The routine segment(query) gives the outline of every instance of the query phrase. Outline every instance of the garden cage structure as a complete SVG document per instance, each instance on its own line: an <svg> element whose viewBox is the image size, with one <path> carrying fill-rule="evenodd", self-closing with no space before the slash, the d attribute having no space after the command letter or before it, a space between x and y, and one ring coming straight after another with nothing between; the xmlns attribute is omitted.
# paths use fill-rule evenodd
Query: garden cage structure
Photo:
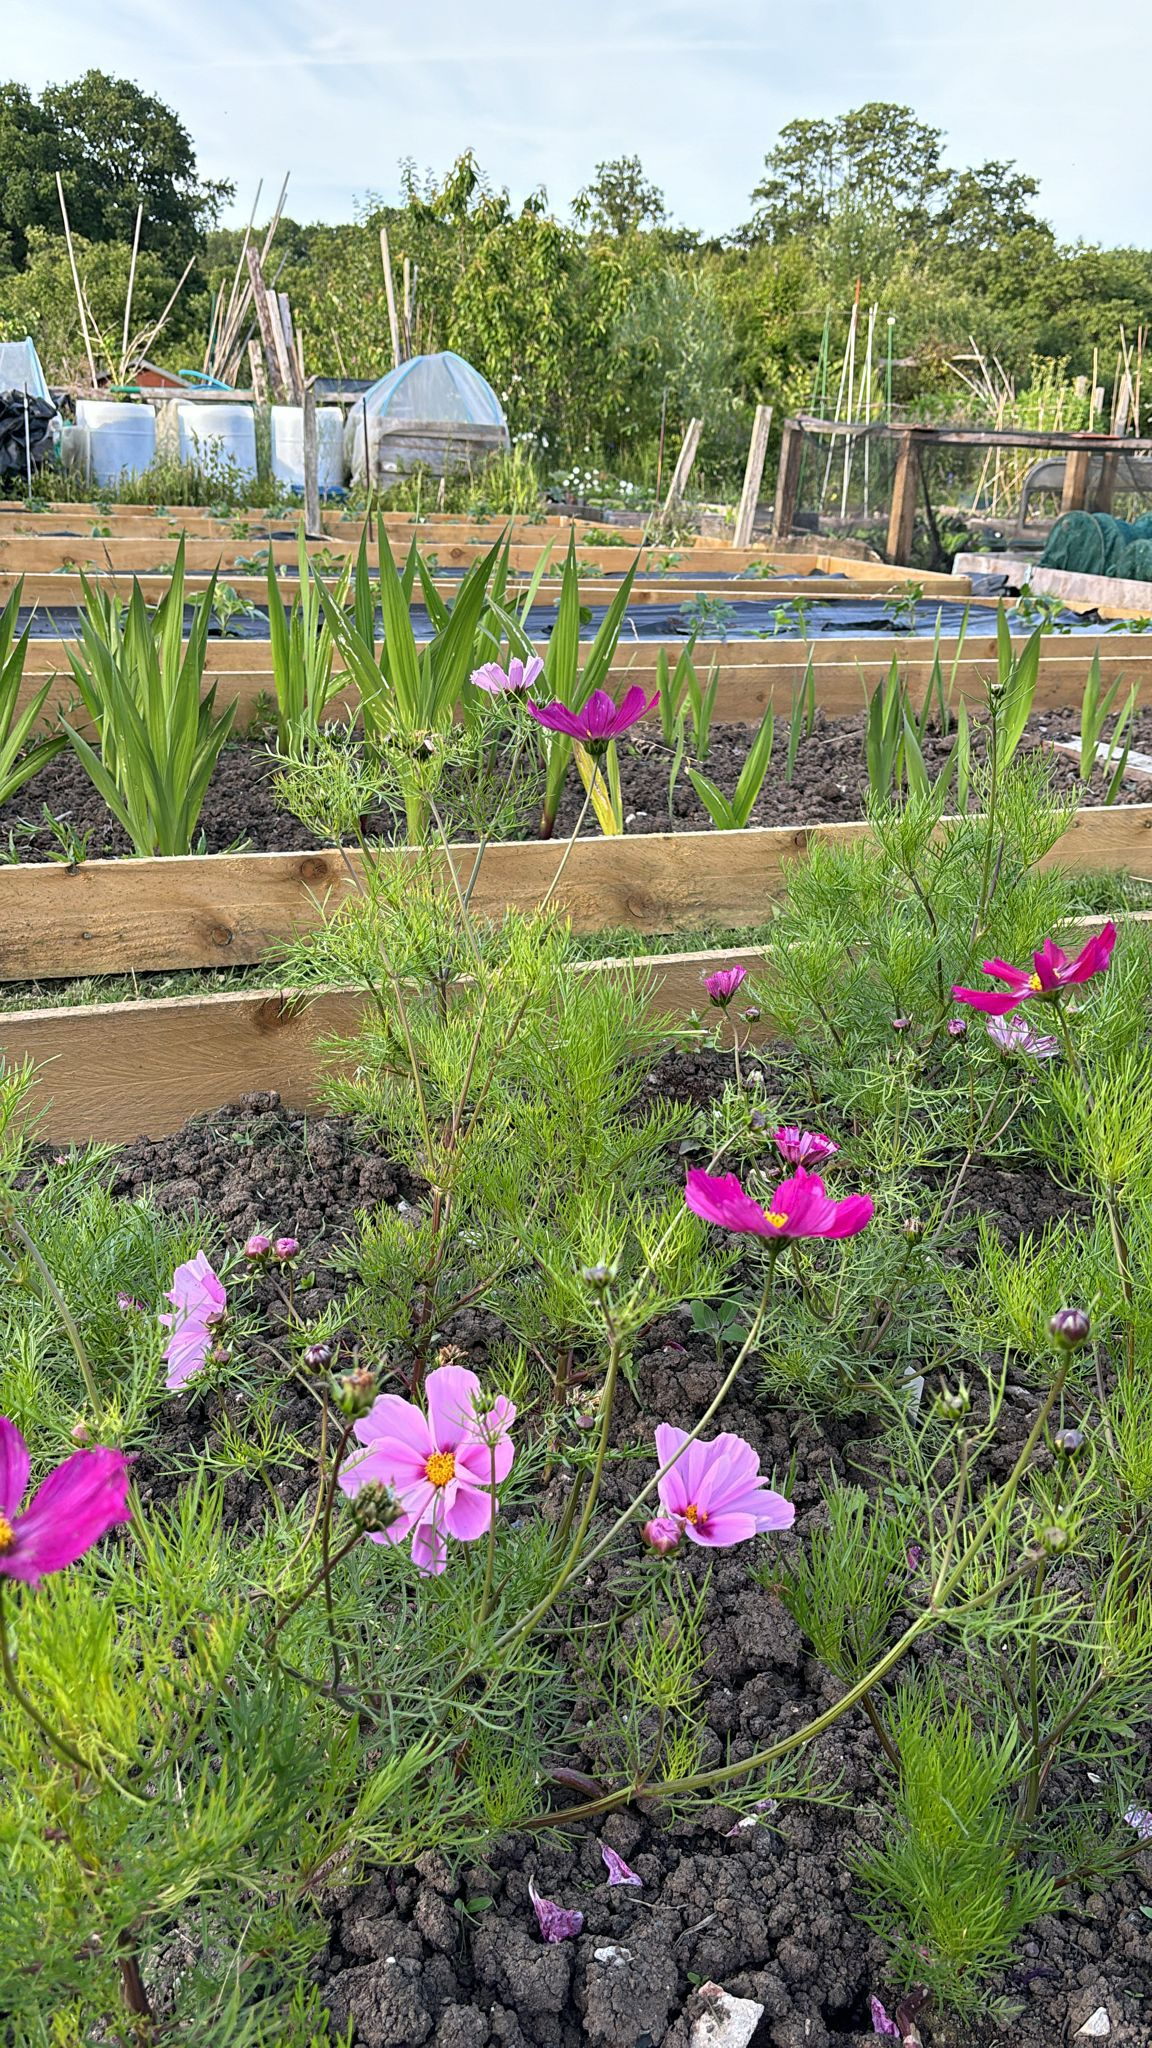
<svg viewBox="0 0 1152 2048"><path fill-rule="evenodd" d="M1037 496L1055 494L1055 511L1139 511L1152 493L1152 438L1072 432L830 421L802 415L784 422L773 519L773 536L850 534L880 550L889 561L947 571L958 548L972 544L973 533L994 530L1017 546L1027 537L1042 547L1051 521L1024 521Z"/></svg>
<svg viewBox="0 0 1152 2048"><path fill-rule="evenodd" d="M345 462L355 482L364 482L366 470L374 487L385 490L407 471L423 468L437 477L482 463L487 457L511 445L507 421L496 393L479 371L453 351L410 357L377 381L350 410L345 430Z"/></svg>

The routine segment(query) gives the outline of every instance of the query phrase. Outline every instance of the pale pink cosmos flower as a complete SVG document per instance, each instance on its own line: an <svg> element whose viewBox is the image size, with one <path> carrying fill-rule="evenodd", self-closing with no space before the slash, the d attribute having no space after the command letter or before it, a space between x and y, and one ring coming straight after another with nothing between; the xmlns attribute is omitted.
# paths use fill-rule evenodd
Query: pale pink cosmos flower
<svg viewBox="0 0 1152 2048"><path fill-rule="evenodd" d="M779 1241L811 1237L846 1238L864 1229L873 1216L873 1202L867 1195L852 1195L838 1201L826 1196L822 1179L799 1168L795 1176L778 1184L767 1210L745 1192L734 1174L715 1176L695 1167L688 1171L685 1198L687 1206L702 1219L729 1231Z"/></svg>
<svg viewBox="0 0 1152 2048"><path fill-rule="evenodd" d="M748 970L744 965L738 964L731 967L718 970L703 978L703 985L712 1003L720 1008L726 1008L734 995L746 979Z"/></svg>
<svg viewBox="0 0 1152 2048"><path fill-rule="evenodd" d="M984 973L1009 985L1006 993L977 991L958 986L952 988L953 997L991 1016L1004 1016L1023 1002L1035 998L1052 999L1067 987L1082 983L1108 968L1117 936L1115 924L1110 921L1071 960L1050 937L1033 956L1034 970L1030 972L997 958L982 962Z"/></svg>
<svg viewBox="0 0 1152 2048"><path fill-rule="evenodd" d="M1059 1042L1055 1036L1038 1032L1023 1015L991 1016L986 1026L987 1034L998 1050L1007 1056L1018 1053L1037 1059L1055 1058L1059 1051Z"/></svg>
<svg viewBox="0 0 1152 2048"><path fill-rule="evenodd" d="M169 1390L176 1390L203 1367L215 1341L215 1333L226 1312L227 1296L225 1288L202 1249L194 1258L176 1269L171 1290L164 1297L173 1304L173 1314L161 1313L157 1320L172 1333L163 1355L169 1369L165 1383Z"/></svg>
<svg viewBox="0 0 1152 2048"><path fill-rule="evenodd" d="M773 1133L773 1141L782 1159L792 1165L806 1167L811 1163L818 1163L836 1154L840 1149L837 1143L823 1133L810 1132L795 1126L781 1126Z"/></svg>
<svg viewBox="0 0 1152 2048"><path fill-rule="evenodd" d="M471 683L493 697L509 695L522 696L533 686L543 672L544 663L541 657L534 656L525 662L518 657L511 658L506 669L494 660L474 669L471 674Z"/></svg>
<svg viewBox="0 0 1152 2048"><path fill-rule="evenodd" d="M493 1491L508 1477L515 1451L508 1431L517 1414L513 1403L501 1395L485 1412L479 1381L474 1373L453 1365L430 1371L425 1381L426 1411L395 1393L379 1396L369 1413L354 1424L354 1434L366 1448L340 1471L339 1485L351 1497L368 1480L391 1487L403 1513L387 1530L373 1533L370 1540L392 1544L411 1534L413 1559L422 1575L438 1574L447 1567L447 1537L469 1542L488 1534L496 1504Z"/></svg>
<svg viewBox="0 0 1152 2048"><path fill-rule="evenodd" d="M759 1469L759 1459L753 1447L737 1435L725 1433L708 1442L689 1440L685 1431L663 1423L655 1431L656 1452L662 1472L656 1489L664 1514L676 1522L690 1541L710 1547L727 1547L764 1532L791 1528L796 1513L793 1504L771 1489Z"/></svg>
<svg viewBox="0 0 1152 2048"><path fill-rule="evenodd" d="M46 1476L22 1514L19 1510L30 1476L30 1456L21 1432L7 1417L0 1417L0 1574L36 1586L42 1576L67 1568L95 1545L112 1526L132 1519L127 1504L129 1460L122 1452L102 1447L74 1452Z"/></svg>

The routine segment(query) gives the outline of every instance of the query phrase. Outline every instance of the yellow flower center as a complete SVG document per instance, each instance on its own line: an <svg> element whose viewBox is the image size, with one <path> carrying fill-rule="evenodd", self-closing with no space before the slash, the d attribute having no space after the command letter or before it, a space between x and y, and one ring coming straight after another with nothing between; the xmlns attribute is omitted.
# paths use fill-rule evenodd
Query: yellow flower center
<svg viewBox="0 0 1152 2048"><path fill-rule="evenodd" d="M442 1452L436 1451L429 1456L425 1469L427 1478L435 1487L445 1487L455 1476L455 1458L453 1452Z"/></svg>
<svg viewBox="0 0 1152 2048"><path fill-rule="evenodd" d="M1039 993L1043 992L1043 983L1038 973L1034 972L1029 978L1029 986L1034 992Z"/></svg>
<svg viewBox="0 0 1152 2048"><path fill-rule="evenodd" d="M695 1503L688 1505L683 1511L684 1518L695 1527L700 1527L707 1523L707 1515L706 1511L699 1509Z"/></svg>
<svg viewBox="0 0 1152 2048"><path fill-rule="evenodd" d="M767 1222L778 1230L784 1228L788 1221L788 1215L783 1212L776 1211L774 1212L767 1212Z"/></svg>
<svg viewBox="0 0 1152 2048"><path fill-rule="evenodd" d="M6 1553L12 1546L14 1542L14 1531L10 1522L4 1516L0 1514L0 1554Z"/></svg>

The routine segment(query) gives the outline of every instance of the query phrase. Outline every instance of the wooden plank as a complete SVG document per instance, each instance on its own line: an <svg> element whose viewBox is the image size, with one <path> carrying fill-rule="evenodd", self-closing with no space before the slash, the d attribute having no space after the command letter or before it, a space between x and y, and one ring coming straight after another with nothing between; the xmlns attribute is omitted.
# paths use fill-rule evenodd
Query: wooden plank
<svg viewBox="0 0 1152 2048"><path fill-rule="evenodd" d="M304 390L303 410L304 523L308 538L318 538L322 533L318 475L318 433L315 382L309 378Z"/></svg>
<svg viewBox="0 0 1152 2048"><path fill-rule="evenodd" d="M1088 447L1079 448L1068 455L1065 466L1060 508L1062 514L1086 508L1087 504L1092 452Z"/></svg>
<svg viewBox="0 0 1152 2048"><path fill-rule="evenodd" d="M178 1129L192 1116L209 1114L249 1093L275 1092L289 1109L312 1111L323 1106L323 1079L337 1064L320 1050L324 1039L354 1033L364 1015L363 998L353 991L324 990L303 1003L280 991L248 991L232 995L82 1006L0 1014L0 1058L13 1065L30 1060L38 1069L31 1100L41 1137L51 1143L128 1142L141 1135L159 1138ZM578 971L585 973L643 972L648 978L650 1011L677 1021L705 1010L701 981L714 968L740 960L754 977L769 957L759 946L714 951L657 955L638 961L586 962ZM770 1025L757 1020L746 1027L753 1044L770 1038ZM1071 920L1072 929L1099 929L1098 918ZM1146 924L1149 913L1121 913L1123 923Z"/></svg>
<svg viewBox="0 0 1152 2048"><path fill-rule="evenodd" d="M793 528L805 437L795 421L787 421L784 426L777 478L772 530L774 539L787 539Z"/></svg>
<svg viewBox="0 0 1152 2048"><path fill-rule="evenodd" d="M666 520L683 498L695 459L703 427L703 420L693 417L688 423L662 510Z"/></svg>
<svg viewBox="0 0 1152 2048"><path fill-rule="evenodd" d="M165 596L171 580L169 568L156 566L152 573L110 569L93 554L77 564L77 570L18 574L0 570L0 600L8 598L20 585L23 604L52 612L53 608L75 610L83 601L82 573L92 586L128 596L135 580L146 602L154 605ZM739 607L802 597L831 605L884 596L873 582L847 580L833 584L821 578L781 577L759 586L735 580L706 586L707 593ZM634 584L629 597L630 607L677 605L700 594L703 580L689 570ZM620 589L619 577L580 576L579 585L582 601L607 605ZM240 571L229 574L225 563L225 575L236 592L258 604L267 596L266 577ZM213 570L186 567L186 585L190 596L206 588ZM538 600L542 607L558 603L561 586L559 576L546 578L540 587ZM924 597L966 602L966 593L953 583L934 591L925 580ZM447 599L459 591L459 578L433 574L434 587ZM521 571L509 581L512 594L526 587L527 575Z"/></svg>
<svg viewBox="0 0 1152 2048"><path fill-rule="evenodd" d="M1042 567L1035 559L1005 555L990 556L966 554L955 557L965 574L1002 573L1013 588L1029 588L1033 593L1063 597L1071 608L1095 609L1104 606L1136 616L1152 616L1152 581L1093 575Z"/></svg>
<svg viewBox="0 0 1152 2048"><path fill-rule="evenodd" d="M758 503L772 417L772 407L760 404L756 406L741 496L737 512L732 543L734 549L746 549L751 541Z"/></svg>
<svg viewBox="0 0 1152 2048"><path fill-rule="evenodd" d="M910 431L921 444L936 446L965 446L1009 448L1031 448L1072 451L1087 446L1093 454L1107 451L1152 454L1152 438L1138 438L1122 434L1087 434L1081 431L1057 430L991 429L917 426L913 428L873 424L872 432L882 437L900 439ZM809 431L833 436L859 432L861 423L849 421L822 421L811 415L799 414L797 423Z"/></svg>
<svg viewBox="0 0 1152 2048"><path fill-rule="evenodd" d="M354 884L336 851L219 855L160 860L90 861L72 869L58 863L12 865L0 868L0 980L33 980L255 964L277 942L316 928L348 899ZM815 841L842 846L871 836L865 821L699 834L652 834L578 841L568 857L554 897L581 933L623 927L652 935L701 925L744 926L765 920L785 885L787 869ZM1152 856L1152 804L1080 810L1054 859L1083 871L1115 867L1141 870ZM471 900L478 917L530 910L550 891L565 853L562 845L532 842L492 845L486 851ZM473 872L474 848L452 849L457 874L466 882ZM400 849L399 859L415 864L426 857ZM446 876L444 855L435 862Z"/></svg>
<svg viewBox="0 0 1152 2048"><path fill-rule="evenodd" d="M905 432L899 437L887 538L886 552L891 562L902 563L907 561L913 545L915 516L919 482L919 469L914 438L911 432Z"/></svg>
<svg viewBox="0 0 1152 2048"><path fill-rule="evenodd" d="M283 339L278 320L274 320L260 267L259 255L254 247L249 246L246 252L252 295L268 372L270 393L274 402L283 402L288 399L289 391L286 369L281 360L283 353Z"/></svg>

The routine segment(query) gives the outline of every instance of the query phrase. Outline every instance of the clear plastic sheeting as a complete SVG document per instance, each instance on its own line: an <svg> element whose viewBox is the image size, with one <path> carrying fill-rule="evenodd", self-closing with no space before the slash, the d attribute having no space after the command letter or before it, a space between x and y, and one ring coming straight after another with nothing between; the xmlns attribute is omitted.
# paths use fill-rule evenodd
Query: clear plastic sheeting
<svg viewBox="0 0 1152 2048"><path fill-rule="evenodd" d="M23 341L0 342L0 390L25 391L30 396L50 402L49 390L34 342L27 336Z"/></svg>
<svg viewBox="0 0 1152 2048"><path fill-rule="evenodd" d="M496 392L478 370L452 351L413 358L387 373L351 407L345 430L345 456L354 481L365 479L365 438L374 477L381 481L421 465L438 474L468 464L510 444L507 423Z"/></svg>

